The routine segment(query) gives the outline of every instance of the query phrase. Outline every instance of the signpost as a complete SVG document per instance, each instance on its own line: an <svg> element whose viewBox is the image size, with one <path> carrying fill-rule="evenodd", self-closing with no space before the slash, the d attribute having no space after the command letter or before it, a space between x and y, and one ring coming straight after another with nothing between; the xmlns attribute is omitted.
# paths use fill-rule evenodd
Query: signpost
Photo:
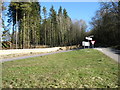
<svg viewBox="0 0 120 90"><path fill-rule="evenodd" d="M84 37L88 40L92 40L92 38L90 37Z"/></svg>
<svg viewBox="0 0 120 90"><path fill-rule="evenodd" d="M88 46L89 49L90 45L90 41L89 43L90 40L92 44L92 48L94 48L95 40L94 40L91 38L95 36L93 35L89 36L84 38L88 40L88 42L83 41L82 43L82 47L83 45L85 49L85 46Z"/></svg>
<svg viewBox="0 0 120 90"><path fill-rule="evenodd" d="M88 42L92 40L92 38L90 37L85 37L88 41ZM90 44L88 47L89 49Z"/></svg>
<svg viewBox="0 0 120 90"><path fill-rule="evenodd" d="M91 41L92 45L92 48L94 48L95 40Z"/></svg>
<svg viewBox="0 0 120 90"><path fill-rule="evenodd" d="M85 46L89 46L88 47L90 46L90 42L87 42L83 41L82 43L82 47L83 45L85 49Z"/></svg>

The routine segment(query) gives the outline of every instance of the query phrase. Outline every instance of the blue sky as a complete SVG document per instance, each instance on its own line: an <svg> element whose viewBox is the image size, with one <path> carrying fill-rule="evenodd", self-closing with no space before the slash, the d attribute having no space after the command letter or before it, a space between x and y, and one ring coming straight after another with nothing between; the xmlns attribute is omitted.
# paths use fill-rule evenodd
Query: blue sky
<svg viewBox="0 0 120 90"><path fill-rule="evenodd" d="M64 8L67 10L68 14L71 18L73 20L77 19L78 20L82 19L85 20L88 26L88 31L90 27L89 23L91 20L91 18L95 16L96 9L97 11L99 8L99 3L97 2L42 2L41 5L41 7L46 6L48 13L49 11L50 7L51 9L52 4L57 12L59 8L61 5L63 9Z"/></svg>

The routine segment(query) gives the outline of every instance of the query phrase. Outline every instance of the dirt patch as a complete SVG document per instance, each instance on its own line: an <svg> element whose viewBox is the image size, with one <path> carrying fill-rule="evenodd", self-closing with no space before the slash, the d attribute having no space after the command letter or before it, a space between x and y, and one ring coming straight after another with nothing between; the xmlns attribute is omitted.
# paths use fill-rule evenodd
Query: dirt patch
<svg viewBox="0 0 120 90"><path fill-rule="evenodd" d="M25 54L23 53L18 54L14 54L4 55L1 56L0 54L0 59L8 59L17 57L28 56L40 54L43 54L41 52L39 53L35 53L32 52L28 53Z"/></svg>
<svg viewBox="0 0 120 90"><path fill-rule="evenodd" d="M77 46L68 46L64 47L60 47L48 48L40 48L36 49L38 48L34 49L19 49L5 50L0 50L0 57L1 61L3 59L8 59L18 57L24 56L28 56L40 54L46 53L55 52L63 50L68 50L78 48Z"/></svg>

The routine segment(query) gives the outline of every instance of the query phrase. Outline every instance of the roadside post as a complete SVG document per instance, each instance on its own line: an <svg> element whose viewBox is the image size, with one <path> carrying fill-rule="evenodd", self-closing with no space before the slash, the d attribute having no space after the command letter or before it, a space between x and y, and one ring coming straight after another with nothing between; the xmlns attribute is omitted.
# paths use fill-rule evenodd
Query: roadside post
<svg viewBox="0 0 120 90"><path fill-rule="evenodd" d="M82 46L84 46L84 49L86 45L89 49L90 47L90 40L92 44L92 48L94 48L95 39L94 41L92 37L94 37L94 35L92 35L84 38L87 40L88 40L88 42L84 41L82 41Z"/></svg>
<svg viewBox="0 0 120 90"><path fill-rule="evenodd" d="M85 39L87 39L90 44L89 40L90 41L92 41L92 38L90 37L85 37ZM90 46L89 44L88 49Z"/></svg>
<svg viewBox="0 0 120 90"><path fill-rule="evenodd" d="M90 46L90 42L82 41L82 47L83 45L85 50L85 46L89 47Z"/></svg>
<svg viewBox="0 0 120 90"><path fill-rule="evenodd" d="M95 40L93 40L91 41L92 45L92 48L94 48Z"/></svg>

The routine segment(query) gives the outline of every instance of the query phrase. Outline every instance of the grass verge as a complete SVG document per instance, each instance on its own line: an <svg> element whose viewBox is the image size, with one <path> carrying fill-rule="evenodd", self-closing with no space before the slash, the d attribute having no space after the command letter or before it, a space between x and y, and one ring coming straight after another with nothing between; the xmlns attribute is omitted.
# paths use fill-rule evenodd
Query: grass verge
<svg viewBox="0 0 120 90"><path fill-rule="evenodd" d="M2 72L3 75L2 80L3 88L48 88L114 88L118 87L118 63L113 60L100 52L96 50L90 49L83 49L79 50L68 52L59 53L51 55L44 56L31 58L27 59L19 60L15 61L5 62L3 63Z"/></svg>

